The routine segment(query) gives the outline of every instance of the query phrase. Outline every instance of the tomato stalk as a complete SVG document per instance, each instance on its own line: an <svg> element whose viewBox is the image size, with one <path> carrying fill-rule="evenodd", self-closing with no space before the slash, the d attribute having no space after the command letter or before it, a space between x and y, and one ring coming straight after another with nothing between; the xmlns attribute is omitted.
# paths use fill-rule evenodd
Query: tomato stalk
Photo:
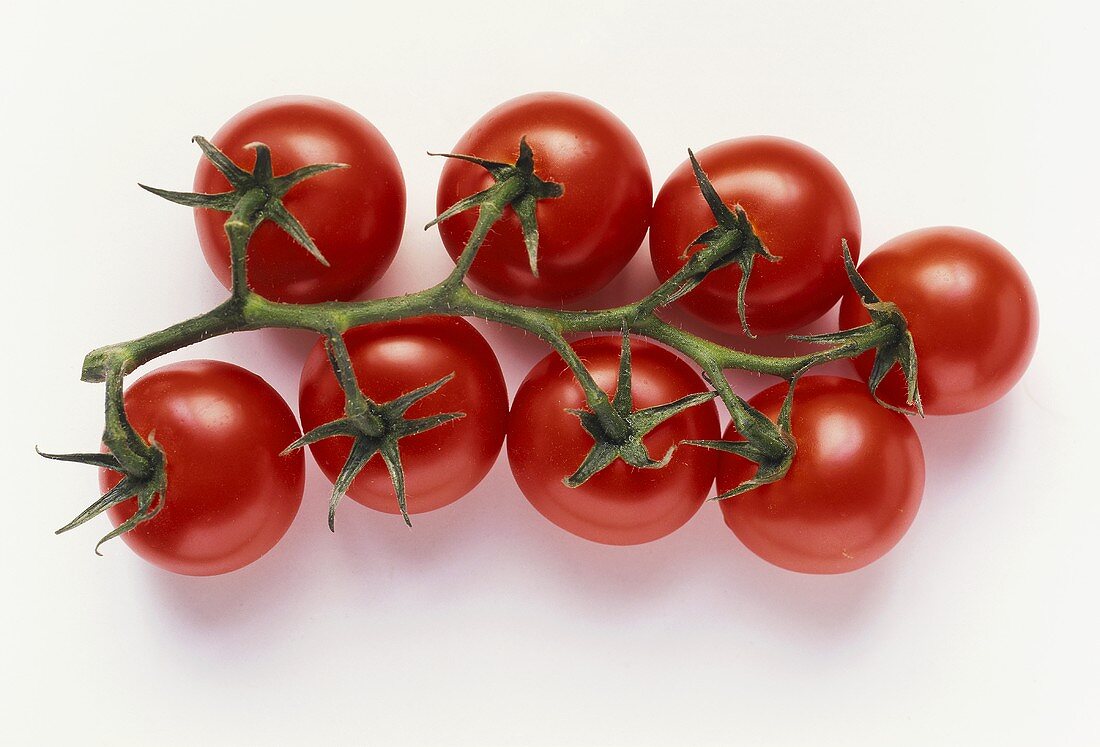
<svg viewBox="0 0 1100 747"><path fill-rule="evenodd" d="M161 355L209 338L240 331L274 327L311 330L326 338L330 361L346 397L345 417L316 428L288 447L288 451L334 435L351 436L355 444L335 486L330 504L330 527L338 500L367 461L377 453L387 465L401 510L407 523L399 440L463 415L459 412L409 420L403 415L410 405L446 384L448 377L387 403L373 403L358 386L341 334L356 326L426 315L475 317L526 330L546 341L571 369L584 392L588 410L575 412L594 441L593 451L566 483L577 486L618 458L638 467L661 468L669 455L654 460L646 451L641 437L669 416L717 396L721 399L743 441L685 443L739 453L760 465L754 478L726 495L733 495L783 477L796 449L789 432L789 410L774 423L734 392L724 374L729 369L779 376L791 385L813 366L874 350L879 361L870 385L873 392L887 369L899 364L911 383L912 400L919 411L915 381L916 359L904 318L893 305L880 300L860 278L845 244L843 251L850 278L873 317L870 325L801 339L827 345L822 351L794 356L762 356L715 343L665 322L656 312L695 289L714 270L736 262L743 270L738 306L744 328L744 292L755 257L778 260L766 250L742 209L724 205L691 154L698 183L717 223L692 244L701 246L676 273L643 299L613 308L577 311L512 305L471 291L465 278L487 233L510 207L519 216L532 271L537 273L538 229L534 214L539 200L559 198L565 187L537 177L531 148L522 140L516 164L492 162L466 155L445 154L486 167L495 180L492 186L453 205L428 226L471 208L479 211L477 224L449 277L431 288L396 297L361 301L294 304L272 301L251 290L246 278L248 245L256 229L265 221L274 222L320 262L326 261L303 227L284 207L281 199L295 184L341 165L320 163L275 178L268 147L255 143L256 165L248 173L202 138L195 138L203 153L228 178L233 191L212 196L144 188L175 203L230 213L223 226L230 242L233 280L231 298L208 312L157 332L94 350L85 357L82 380L107 383L105 442L113 468L133 479L124 488L140 498L134 524L148 517L164 503L151 497L163 493L164 458L154 444L146 443L128 424L122 404L122 377ZM648 337L682 353L702 369L714 391L639 412L632 409L628 337L632 334ZM567 339L570 334L613 331L624 336L618 391L613 398L599 387ZM103 459L69 454L60 458L104 466ZM106 510L97 502L71 526Z"/></svg>

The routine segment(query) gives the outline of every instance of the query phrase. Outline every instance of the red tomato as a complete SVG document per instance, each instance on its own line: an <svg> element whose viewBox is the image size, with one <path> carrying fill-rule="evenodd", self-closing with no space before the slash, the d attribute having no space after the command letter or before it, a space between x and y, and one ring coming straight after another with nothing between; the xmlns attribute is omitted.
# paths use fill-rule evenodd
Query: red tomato
<svg viewBox="0 0 1100 747"><path fill-rule="evenodd" d="M238 113L219 130L211 141L239 166L251 171L255 156L246 146L261 141L271 148L274 174L278 176L304 166L322 163L345 163L349 167L317 175L294 186L283 199L286 209L302 223L330 265L326 268L275 224L267 221L254 233L248 249L248 279L250 288L271 300L300 303L355 299L380 278L393 260L404 228L405 188L399 164L387 141L371 123L352 110L326 99L294 96L264 100ZM196 208L195 218L200 244L210 267L225 287L231 287L230 250L223 228L227 213ZM203 157L197 169L194 184L195 192L216 193L229 190L228 181Z"/></svg>
<svg viewBox="0 0 1100 747"><path fill-rule="evenodd" d="M301 435L294 415L280 395L260 377L240 367L220 361L200 360L167 365L135 381L124 394L124 405L131 423L139 434L154 441L165 452L167 484L164 508L156 515L121 536L140 557L165 570L185 575L210 576L237 570L260 558L284 536L299 508L304 488L304 459L299 452L280 457L280 452ZM136 513L137 501L132 499L110 508L107 515L116 527ZM105 492L120 481L118 472L100 470L100 485Z"/></svg>
<svg viewBox="0 0 1100 747"><path fill-rule="evenodd" d="M695 154L719 195L730 206L740 203L769 252L782 259L771 263L757 256L746 291L746 317L751 331L760 334L788 332L820 317L837 302L848 285L840 242L847 238L853 257L859 257L860 221L854 198L840 173L824 156L803 144L776 137L750 137L719 142ZM665 281L685 264L682 254L701 233L715 226L715 220L701 194L688 160L672 173L659 192L653 211L650 241L652 263L659 279ZM678 302L696 317L724 331L741 333L736 300L742 269L733 264L713 272L698 287Z"/></svg>
<svg viewBox="0 0 1100 747"><path fill-rule="evenodd" d="M400 440L399 448L406 479L408 513L422 513L448 505L472 490L490 470L503 444L508 406L506 386L495 354L480 333L464 319L453 317L423 317L363 326L350 330L343 336L363 394L380 404L454 373L454 378L434 393L414 404L405 414L409 419L462 411L466 416ZM344 416L345 399L320 342L306 360L301 379L300 411L305 431ZM383 460L377 455L368 462L351 485L348 495L362 505L388 513L400 513L395 493ZM352 439L338 436L309 445L321 469L334 482L351 451Z"/></svg>
<svg viewBox="0 0 1100 747"><path fill-rule="evenodd" d="M562 197L540 200L536 211L539 230L538 279L532 275L519 221L510 208L487 236L468 275L478 286L499 297L519 302L557 305L589 295L603 287L624 268L639 247L648 227L652 198L651 174L639 143L621 121L604 108L584 98L561 93L535 93L507 101L482 117L459 141L452 152L514 164L522 136L533 150L536 176L565 186ZM441 175L437 195L437 209L440 213L457 201L489 187L494 182L485 168L448 158ZM440 223L440 235L449 254L457 260L476 222L477 210L468 211Z"/></svg>
<svg viewBox="0 0 1100 747"><path fill-rule="evenodd" d="M713 483L718 455L714 451L684 446L677 449L668 465L658 469L638 469L618 459L579 487L569 488L561 482L578 468L594 443L570 409L588 409L582 390L564 361L554 352L532 368L516 394L509 420L508 453L511 470L522 492L541 514L562 528L584 539L611 545L641 544L663 537L686 523L698 511ZM698 374L683 360L666 349L640 339L631 340L633 380L632 392L635 410L656 406L708 389ZM651 456L657 460L682 439L715 439L720 429L715 404L709 401L671 417L643 438ZM600 387L611 395L615 395L622 338L612 336L583 339L573 346Z"/></svg>
<svg viewBox="0 0 1100 747"><path fill-rule="evenodd" d="M906 416L877 405L861 382L830 376L804 377L797 386L792 413L791 431L798 449L786 477L719 503L727 525L750 550L769 562L786 569L807 573L827 574L854 571L880 558L898 542L914 519L923 492L925 469L919 438ZM717 483L720 494L753 477L757 465L735 455L722 454ZM787 389L786 383L763 390L749 402L770 418L777 418ZM724 438L735 440L738 434L730 427Z"/></svg>
<svg viewBox="0 0 1100 747"><path fill-rule="evenodd" d="M905 316L914 339L918 363L917 378L925 413L941 415L969 412L989 405L1007 393L1025 372L1035 349L1038 326L1038 309L1034 290L1023 268L1004 247L985 235L964 228L938 227L909 232L891 240L871 254L858 269L879 298L896 303ZM840 322L843 329L865 324L870 318L854 293L847 293L841 305ZM889 373L878 390L884 401L903 407L906 400L904 378L897 368ZM867 354L855 360L858 372L866 379L870 373L874 355Z"/></svg>

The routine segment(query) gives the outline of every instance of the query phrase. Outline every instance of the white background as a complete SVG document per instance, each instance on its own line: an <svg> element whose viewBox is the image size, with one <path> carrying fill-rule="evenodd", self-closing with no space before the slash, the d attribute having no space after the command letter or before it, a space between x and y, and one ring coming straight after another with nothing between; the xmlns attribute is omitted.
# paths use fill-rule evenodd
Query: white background
<svg viewBox="0 0 1100 747"><path fill-rule="evenodd" d="M954 2L629 4L585 2L332 5L305 3L7 5L0 31L3 158L0 204L4 259L3 490L0 741L7 744L744 745L1100 744L1096 596L1098 577L1095 399L1096 342L1087 335L1097 295L1098 122L1092 110L1100 61L1083 3ZM405 241L392 271L372 294L413 290L442 275L450 265L434 233L419 230L432 213L439 164L423 151L448 148L483 111L515 94L555 88L589 96L615 111L640 138L658 186L690 147L744 134L771 133L802 139L828 155L847 177L862 210L865 251L906 229L944 223L978 228L1007 244L1031 272L1043 309L1038 355L1020 386L983 413L918 423L929 466L924 506L910 533L892 554L864 571L840 577L803 577L771 568L737 544L710 503L680 533L644 547L620 549L585 544L543 521L516 492L503 458L476 492L406 529L399 521L345 501L334 537L325 526L327 484L311 464L304 508L283 543L253 567L213 580L176 577L146 566L117 541L91 554L106 519L59 539L50 533L97 496L92 470L38 460L31 449L94 449L101 424L101 388L77 381L83 352L199 313L223 297L199 253L189 212L144 194L134 182L188 189L197 155L189 136L213 133L228 116L255 100L284 93L323 94L361 111L388 136L406 173L409 207ZM214 341L180 355L231 359L263 374L292 402L309 336L268 330ZM518 333L490 328L512 391L543 349ZM625 299L654 283L644 249L601 302ZM749 393L764 382L742 377L736 383Z"/></svg>

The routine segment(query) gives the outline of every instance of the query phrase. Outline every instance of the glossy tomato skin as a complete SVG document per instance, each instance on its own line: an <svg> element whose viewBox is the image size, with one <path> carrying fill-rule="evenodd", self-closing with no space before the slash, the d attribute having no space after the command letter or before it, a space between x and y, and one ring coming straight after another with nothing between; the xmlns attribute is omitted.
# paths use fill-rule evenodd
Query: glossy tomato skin
<svg viewBox="0 0 1100 747"><path fill-rule="evenodd" d="M392 261L403 233L405 210L405 186L397 157L381 133L361 115L335 102L315 97L290 96L264 100L238 113L215 134L211 141L240 166L251 171L256 154L245 146L261 141L271 148L275 176L315 163L345 163L348 168L327 172L298 183L284 198L285 206L303 225L331 266L326 268L275 224L266 222L257 229L249 245L248 278L251 289L272 300L299 303L355 299L380 278ZM201 248L214 274L228 289L231 285L229 245L223 227L227 213L196 208L195 219ZM229 190L227 180L203 157L197 169L194 184L195 192L215 193Z"/></svg>
<svg viewBox="0 0 1100 747"><path fill-rule="evenodd" d="M508 455L512 472L523 494L542 515L570 533L595 542L612 545L633 545L660 539L683 525L698 511L713 483L717 460L715 451L691 447L678 447L669 465L660 469L638 469L618 460L577 488L566 487L562 480L577 470L594 442L569 409L587 409L583 392L563 360L555 352L533 367L515 396L509 420ZM670 402L689 394L708 390L698 374L684 361L670 351L638 338L631 340L634 408L640 409ZM643 439L652 457L661 458L671 446L685 439L714 439L720 431L716 406L710 401L672 417ZM579 341L573 346L603 391L615 393L621 337L597 337Z"/></svg>
<svg viewBox="0 0 1100 747"><path fill-rule="evenodd" d="M918 359L918 383L925 413L939 415L957 414L980 409L1000 399L1021 378L1035 351L1038 329L1038 308L1034 290L1022 266L1001 244L978 232L956 227L936 227L909 232L893 239L869 255L858 269L881 299L895 302L908 321ZM879 394L886 401L903 407L906 399L905 381L899 370L893 370L880 385ZM853 328L870 320L854 293L847 293L841 305L840 326ZM867 354L855 360L857 370L866 380L874 359Z"/></svg>
<svg viewBox="0 0 1100 747"><path fill-rule="evenodd" d="M820 317L838 301L848 285L842 257L841 240L846 238L854 258L859 254L861 231L859 213L852 193L838 170L820 153L798 142L776 137L747 137L720 142L695 154L700 164L726 205L740 204L770 252L782 258L773 264L757 256L746 293L746 318L753 334L787 333ZM650 237L651 260L659 279L665 281L684 265L683 252L700 234L716 225L699 189L688 160L676 168L662 187L654 206ZM742 331L737 311L737 292L742 270L733 264L712 273L697 288L678 302L690 313L715 328L736 333Z"/></svg>
<svg viewBox="0 0 1100 747"><path fill-rule="evenodd" d="M134 428L147 440L152 438L165 453L167 477L166 502L159 514L121 536L140 557L167 571L192 576L211 576L235 571L259 559L284 536L299 508L304 488L304 456L298 451L282 457L279 453L301 435L293 414L279 394L258 376L238 366L219 361L195 360L165 366L137 380L124 394L125 409ZM134 499L110 508L107 515L116 527L138 509ZM119 482L120 474L109 470L100 470L101 487L105 492Z"/></svg>
<svg viewBox="0 0 1100 747"><path fill-rule="evenodd" d="M503 444L508 408L507 390L500 367L490 345L470 323L458 317L424 317L362 326L343 335L362 391L375 402L383 403L454 373L454 378L437 391L416 403L406 413L407 419L460 411L466 415L436 428L401 439L399 446L406 482L408 513L429 512L454 502L474 488L490 470ZM344 398L320 342L305 361L300 388L300 412L306 432L344 415ZM377 456L371 459L353 482L347 495L361 504L385 513L399 513L398 503L385 464ZM331 438L309 446L324 474L334 482L350 452L351 438Z"/></svg>
<svg viewBox="0 0 1100 747"><path fill-rule="evenodd" d="M640 146L626 126L606 109L587 99L562 93L534 93L507 101L484 115L457 143L452 151L514 164L521 136L526 138L534 153L535 175L565 185L562 197L540 201L536 210L539 229L538 278L533 277L518 220L510 208L488 235L468 276L475 284L492 295L517 302L555 306L587 296L602 288L623 269L637 250L647 230L652 200L652 184L649 168ZM482 167L450 158L444 165L437 193L437 212L493 184L490 175ZM458 215L440 224L440 235L449 254L457 260L477 220L476 209Z"/></svg>
<svg viewBox="0 0 1100 747"><path fill-rule="evenodd" d="M792 432L798 448L794 460L784 479L719 502L727 525L747 547L763 559L782 568L803 573L832 574L854 571L876 560L896 545L913 521L922 496L925 474L924 457L917 434L905 416L877 405L862 382L830 376L804 377L797 386L792 413ZM753 477L755 465L735 455L722 454L716 483L720 494ZM777 417L786 393L786 383L763 390L749 402L772 419ZM737 439L736 433L728 428L724 438Z"/></svg>

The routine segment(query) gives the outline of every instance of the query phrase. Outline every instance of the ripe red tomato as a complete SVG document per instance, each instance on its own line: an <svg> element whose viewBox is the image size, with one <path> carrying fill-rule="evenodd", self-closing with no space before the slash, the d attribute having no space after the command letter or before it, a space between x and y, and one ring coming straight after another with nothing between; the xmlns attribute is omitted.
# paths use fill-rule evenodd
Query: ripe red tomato
<svg viewBox="0 0 1100 747"><path fill-rule="evenodd" d="M656 469L638 469L619 459L575 489L561 482L578 468L593 445L593 438L584 430L577 416L566 410L587 408L583 392L567 365L555 352L542 360L529 373L515 396L509 420L508 453L511 470L523 494L543 516L567 531L588 540L611 545L641 544L663 537L686 523L698 511L713 483L718 452L686 446L678 448L667 466ZM640 339L631 340L633 380L632 392L635 410L656 406L708 389L698 374L683 360L666 349ZM669 448L686 439L715 439L720 430L715 403L709 401L673 416L650 432L643 440L652 457L659 460ZM612 336L583 339L573 346L599 386L611 396L615 395L622 338Z"/></svg>
<svg viewBox="0 0 1100 747"><path fill-rule="evenodd" d="M561 93L536 93L512 99L491 110L463 135L452 152L513 164L517 159L520 141L524 136L534 153L535 176L564 185L562 197L540 200L537 207L539 278L532 275L519 221L510 207L485 239L468 277L491 294L518 302L556 305L588 295L603 287L624 268L638 248L647 230L652 200L652 186L649 168L640 146L626 126L607 110L585 98ZM441 175L437 195L437 208L440 213L457 201L489 187L494 181L485 169L470 163L448 158ZM457 215L439 224L442 241L453 259L459 257L477 219L476 209Z"/></svg>
<svg viewBox="0 0 1100 747"><path fill-rule="evenodd" d="M260 377L234 364L200 359L165 366L137 380L125 392L123 405L137 433L156 442L165 453L167 482L164 509L121 537L142 558L162 569L185 575L210 576L237 570L260 558L282 538L299 509L304 488L304 459L299 452L280 457L280 452L301 435L293 413L277 392ZM108 516L116 527L136 513L138 501L131 499L108 509ZM110 470L100 470L100 484L105 492L119 482L120 474Z"/></svg>
<svg viewBox="0 0 1100 747"><path fill-rule="evenodd" d="M1038 307L1033 287L1021 265L1002 245L982 234L963 228L939 227L910 232L893 239L872 253L858 269L879 298L896 303L908 322L918 359L917 379L925 413L941 415L969 412L989 405L1009 391L1025 371L1035 350L1038 326ZM904 377L897 368L889 373L878 390L883 400L902 407L906 400ZM870 319L854 292L846 294L841 306L840 323L844 328L862 325ZM866 379L870 373L874 355L868 354L855 360L857 371Z"/></svg>
<svg viewBox="0 0 1100 747"><path fill-rule="evenodd" d="M408 419L462 411L466 416L398 441L405 474L408 513L423 513L450 504L473 489L490 470L503 444L508 408L507 392L501 370L491 347L472 325L458 317L425 317L361 326L345 333L344 339L363 394L380 404L454 373L454 378L405 412ZM300 411L305 431L344 416L345 398L332 370L322 344L318 343L306 360L301 379ZM399 513L399 507L388 472L381 458L375 455L352 482L348 495L362 505L388 513ZM352 439L337 436L309 445L325 476L334 482L351 451Z"/></svg>
<svg viewBox="0 0 1100 747"><path fill-rule="evenodd" d="M817 319L837 302L848 285L840 243L846 238L854 258L858 257L861 233L858 210L850 190L838 170L822 154L797 142L775 137L750 137L720 142L697 153L697 159L720 196L730 206L740 203L766 247L781 260L775 263L756 258L746 293L746 317L752 333L763 334L787 332ZM659 279L665 281L685 264L682 254L703 232L715 226L715 220L700 191L688 160L676 168L662 187L654 206L650 236L651 260ZM735 264L712 272L698 287L679 301L687 311L716 328L739 333L741 329L736 300L742 270Z"/></svg>
<svg viewBox="0 0 1100 747"><path fill-rule="evenodd" d="M236 163L250 172L255 156L246 146L257 141L270 146L275 176L315 163L345 163L348 167L311 177L293 187L283 199L286 209L300 221L330 265L325 267L272 222L264 222L253 235L248 250L249 287L271 300L300 303L355 299L380 278L392 261L403 233L405 209L405 186L397 158L382 134L361 115L337 103L319 98L293 96L266 100L248 107L229 120L214 136L211 141ZM223 226L227 213L196 208L195 219L202 251L215 274L225 287L231 287L230 250ZM205 157L197 168L194 184L195 192L214 193L228 191L229 183Z"/></svg>
<svg viewBox="0 0 1100 747"><path fill-rule="evenodd" d="M849 572L869 564L889 551L908 529L919 506L924 484L924 459L918 436L906 416L877 405L861 382L830 376L805 377L797 384L790 428L798 449L786 477L719 503L727 525L749 549L772 564L794 571L823 574ZM733 488L754 475L756 465L736 455L722 453L717 480L719 494ZM768 388L749 400L752 405L773 419L778 416L787 388L786 383ZM725 433L727 439L738 438L732 428Z"/></svg>

